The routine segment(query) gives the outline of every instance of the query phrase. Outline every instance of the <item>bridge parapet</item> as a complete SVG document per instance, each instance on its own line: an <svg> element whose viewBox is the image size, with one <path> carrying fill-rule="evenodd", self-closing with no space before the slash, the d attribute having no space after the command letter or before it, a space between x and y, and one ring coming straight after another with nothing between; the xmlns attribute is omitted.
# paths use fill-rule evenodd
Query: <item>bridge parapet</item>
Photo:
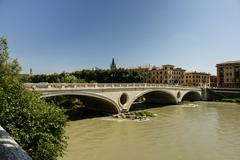
<svg viewBox="0 0 240 160"><path fill-rule="evenodd" d="M30 90L40 90L42 89L47 90L45 89L54 90L58 90L65 89L63 90L70 89L98 89L117 88L164 88L183 89L201 89L198 87L192 87L177 85L160 84L142 83L25 83L25 87Z"/></svg>

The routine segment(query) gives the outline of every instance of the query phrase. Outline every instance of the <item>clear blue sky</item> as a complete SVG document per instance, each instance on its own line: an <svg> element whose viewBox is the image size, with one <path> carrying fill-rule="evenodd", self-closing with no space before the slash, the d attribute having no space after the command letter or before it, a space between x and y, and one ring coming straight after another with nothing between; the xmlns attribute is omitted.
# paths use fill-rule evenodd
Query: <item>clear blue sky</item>
<svg viewBox="0 0 240 160"><path fill-rule="evenodd" d="M240 60L240 0L0 0L0 35L8 38L11 57L18 58L23 67L23 72L29 72L30 66L34 73L49 73L67 71L73 71L83 69L90 69L96 66L102 68L108 68L111 62L112 57L115 57L118 67L126 67L150 64L159 66L163 64L173 64L178 67L181 67L190 71L203 71L215 74L215 64L227 60Z"/></svg>

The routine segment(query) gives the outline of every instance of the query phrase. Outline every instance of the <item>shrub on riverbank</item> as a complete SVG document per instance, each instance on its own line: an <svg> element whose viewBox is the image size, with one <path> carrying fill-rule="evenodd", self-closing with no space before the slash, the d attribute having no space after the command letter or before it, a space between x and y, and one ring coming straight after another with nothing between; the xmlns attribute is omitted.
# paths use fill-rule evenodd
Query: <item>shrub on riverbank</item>
<svg viewBox="0 0 240 160"><path fill-rule="evenodd" d="M143 110L141 111L136 111L132 112L137 116L140 116L153 117L155 116L153 113L148 111Z"/></svg>
<svg viewBox="0 0 240 160"><path fill-rule="evenodd" d="M33 159L38 160L53 160L57 159L57 157L62 155L62 151L66 148L66 138L64 135L64 128L66 125L66 118L63 113L63 111L54 105L46 103L45 101L40 98L40 96L25 90L23 85L17 80L11 77L0 77L0 106L1 110L0 117L0 125L8 131L9 133L19 144Z"/></svg>
<svg viewBox="0 0 240 160"><path fill-rule="evenodd" d="M137 120L143 120L147 118L148 117L155 117L155 113L154 115L152 112L141 110L143 111L137 111L122 113L116 114L111 116L114 118L130 119L133 120L139 119Z"/></svg>

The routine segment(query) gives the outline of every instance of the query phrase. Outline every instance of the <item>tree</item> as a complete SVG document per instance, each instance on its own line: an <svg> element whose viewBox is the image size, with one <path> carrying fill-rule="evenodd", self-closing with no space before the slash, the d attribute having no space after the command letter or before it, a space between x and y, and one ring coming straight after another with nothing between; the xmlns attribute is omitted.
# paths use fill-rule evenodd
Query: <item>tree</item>
<svg viewBox="0 0 240 160"><path fill-rule="evenodd" d="M64 72L60 74L43 75L35 75L30 77L29 82L36 83L40 82L59 83L86 83L84 82L91 83L96 83L94 82L101 83L136 83L143 82L143 77L144 79L143 73L140 72L127 70L128 69L118 68L120 69L112 70L87 70L77 71L70 73L66 73Z"/></svg>
<svg viewBox="0 0 240 160"><path fill-rule="evenodd" d="M7 130L10 134L29 155L35 160L56 160L58 156L62 156L63 151L66 147L66 138L64 135L66 123L66 117L61 109L54 105L46 102L36 93L32 92L26 90L22 82L16 77L19 72L21 68L17 61L18 60L11 60L8 55L8 50L7 43L6 39L0 37L0 44L2 47L0 58L0 125Z"/></svg>
<svg viewBox="0 0 240 160"><path fill-rule="evenodd" d="M53 104L49 104L44 101L37 95L29 91L25 90L23 84L13 77L6 76L4 77L0 77L0 109L1 107L0 122L1 126L6 129L9 133L19 144L33 159L40 160L55 160L57 157L62 155L62 151L66 148L66 137L64 137L64 128L66 125L66 118L62 110Z"/></svg>
<svg viewBox="0 0 240 160"><path fill-rule="evenodd" d="M17 75L21 70L21 68L17 60L15 59L13 59L13 60L9 58L8 47L8 43L6 38L2 37L0 37L0 75Z"/></svg>

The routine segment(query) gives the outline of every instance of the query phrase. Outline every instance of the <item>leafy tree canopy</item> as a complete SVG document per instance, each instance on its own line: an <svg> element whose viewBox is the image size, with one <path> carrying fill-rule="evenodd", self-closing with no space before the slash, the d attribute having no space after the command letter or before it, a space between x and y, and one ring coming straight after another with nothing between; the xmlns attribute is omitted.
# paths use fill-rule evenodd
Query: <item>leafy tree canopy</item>
<svg viewBox="0 0 240 160"><path fill-rule="evenodd" d="M8 51L7 42L6 38L0 37L0 44L1 48L0 59L0 125L7 130L10 134L29 155L35 160L56 160L58 156L62 155L64 150L66 147L66 138L64 135L66 123L66 118L62 110L54 105L46 102L37 94L26 90L22 82L20 82L16 76L19 72L21 68L17 61L18 60L12 60L9 58Z"/></svg>
<svg viewBox="0 0 240 160"><path fill-rule="evenodd" d="M21 70L21 68L17 60L15 59L13 59L9 58L8 43L6 38L2 37L0 37L0 75L17 75Z"/></svg>
<svg viewBox="0 0 240 160"><path fill-rule="evenodd" d="M48 75L44 74L38 75L34 75L30 77L27 80L25 77L25 82L40 83L38 82L58 83L96 83L94 82L101 83L136 83L143 82L143 75L141 72L126 70L128 69L120 69L122 68L115 70L87 70L77 71L70 73L65 73L65 72L58 74L52 74Z"/></svg>

